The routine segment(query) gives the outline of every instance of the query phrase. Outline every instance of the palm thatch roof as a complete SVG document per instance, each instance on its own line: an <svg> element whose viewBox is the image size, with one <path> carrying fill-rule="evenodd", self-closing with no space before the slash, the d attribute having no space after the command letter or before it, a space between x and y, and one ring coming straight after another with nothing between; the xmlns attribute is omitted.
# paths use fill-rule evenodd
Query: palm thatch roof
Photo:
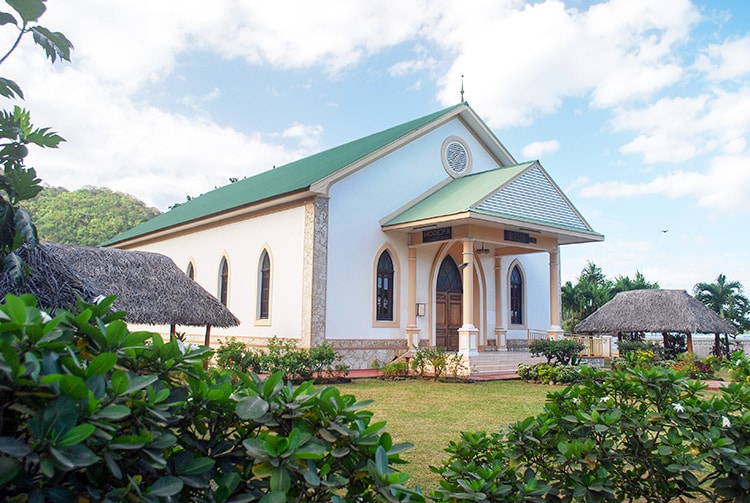
<svg viewBox="0 0 750 503"><path fill-rule="evenodd" d="M31 270L25 285L20 288L16 287L8 274L0 274L0 295L30 293L36 296L39 304L43 309L69 308L75 304L75 294L80 295L86 302L92 302L99 296L118 295L113 307L119 310L127 312L126 321L140 324L159 325L215 326L220 327L236 326L240 322L226 307L199 285L190 279L166 256L155 253L105 248L84 247L43 242L33 249L22 248L19 253Z"/></svg>
<svg viewBox="0 0 750 503"><path fill-rule="evenodd" d="M591 315L576 325L574 332L592 334L630 332L650 332L654 333L673 332L689 334L696 333L713 333L736 334L738 329L683 290L645 289L621 292Z"/></svg>

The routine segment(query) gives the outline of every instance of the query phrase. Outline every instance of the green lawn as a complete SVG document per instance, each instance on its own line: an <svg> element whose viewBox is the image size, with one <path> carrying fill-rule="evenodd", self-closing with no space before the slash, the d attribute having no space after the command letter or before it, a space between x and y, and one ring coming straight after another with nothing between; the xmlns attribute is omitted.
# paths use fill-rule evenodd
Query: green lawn
<svg viewBox="0 0 750 503"><path fill-rule="evenodd" d="M451 440L458 440L460 431L496 431L500 425L505 425L541 412L547 393L561 387L525 383L520 381L499 381L472 383L440 383L419 380L385 381L374 379L358 379L349 384L337 385L343 393L352 394L359 400L376 400L366 408L374 413L374 420L387 420L388 430L395 442L412 442L416 447L401 456L410 463L399 467L403 471L410 474L410 486L420 485L425 493L430 493L437 485L439 478L429 471L429 465L438 465L448 457L444 450Z"/></svg>

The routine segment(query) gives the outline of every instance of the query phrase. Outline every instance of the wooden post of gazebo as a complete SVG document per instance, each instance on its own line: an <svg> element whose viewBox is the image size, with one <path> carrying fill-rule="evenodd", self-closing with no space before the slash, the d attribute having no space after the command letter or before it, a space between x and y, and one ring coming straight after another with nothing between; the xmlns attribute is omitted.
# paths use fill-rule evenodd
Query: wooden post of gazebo
<svg viewBox="0 0 750 503"><path fill-rule="evenodd" d="M204 340L204 346L211 348L210 347L210 341L211 325L206 325L206 328ZM204 368L208 369L208 359L207 359L205 360L204 361Z"/></svg>

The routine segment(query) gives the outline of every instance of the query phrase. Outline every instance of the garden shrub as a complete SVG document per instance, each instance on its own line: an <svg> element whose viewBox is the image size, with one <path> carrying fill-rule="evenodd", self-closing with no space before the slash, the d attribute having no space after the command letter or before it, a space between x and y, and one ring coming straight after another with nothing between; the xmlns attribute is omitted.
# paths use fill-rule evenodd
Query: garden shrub
<svg viewBox="0 0 750 503"><path fill-rule="evenodd" d="M750 384L750 362L743 350L739 350L732 353L730 360L727 363L727 368L733 381Z"/></svg>
<svg viewBox="0 0 750 503"><path fill-rule="evenodd" d="M685 373L660 367L605 371L583 367L581 371L582 383L549 394L542 414L510 425L495 433L463 433L460 440L449 445L450 458L441 466L431 468L441 476L440 488L430 496L437 501L475 501L498 502L542 501L635 501L658 502L704 498L713 501L750 501L750 386L733 383L714 394L704 394L701 382L689 380Z"/></svg>
<svg viewBox="0 0 750 503"><path fill-rule="evenodd" d="M311 348L299 348L297 340L283 339L274 337L269 340L266 349L254 349L233 338L228 341L222 341L217 351L216 362L219 367L242 372L252 372L264 374L271 374L282 371L286 378L297 382L315 378L320 380L331 379L348 375L349 367L341 362L342 356L334 351L332 343L325 342Z"/></svg>
<svg viewBox="0 0 750 503"><path fill-rule="evenodd" d="M440 347L415 347L416 353L412 358L410 363L411 367L420 377L424 377L431 368L434 380L438 380L449 371L458 374L462 367L462 360L460 356L458 361L446 353L445 349Z"/></svg>
<svg viewBox="0 0 750 503"><path fill-rule="evenodd" d="M694 379L712 379L714 376L714 370L711 361L700 361L694 353L684 353L679 355L676 362L672 364L672 369L683 371L690 377Z"/></svg>
<svg viewBox="0 0 750 503"><path fill-rule="evenodd" d="M547 360L547 364L555 364L566 365L575 364L577 359L584 347L582 342L567 338L558 340L536 339L529 344L529 352L534 356L544 356Z"/></svg>
<svg viewBox="0 0 750 503"><path fill-rule="evenodd" d="M650 351L659 358L664 357L664 348L663 346L652 341L647 342L642 340L624 340L618 340L617 345L620 355L624 357L628 353L640 350L646 351Z"/></svg>
<svg viewBox="0 0 750 503"><path fill-rule="evenodd" d="M581 377L580 371L582 367L570 365L550 365L545 363L529 364L519 364L517 373L522 380L534 382L568 384L580 381Z"/></svg>
<svg viewBox="0 0 750 503"><path fill-rule="evenodd" d="M517 373L522 380L529 381L534 381L538 380L538 364L532 364L520 363L518 366Z"/></svg>
<svg viewBox="0 0 750 503"><path fill-rule="evenodd" d="M95 305L81 303L74 313L62 312L53 319L35 307L35 299L29 295L18 297L8 296L0 307L0 491L5 501L54 502L99 501L211 501L423 501L422 495L403 487L407 477L391 468L408 444L393 444L383 422L371 422L372 414L364 409L367 404L330 387L316 389L310 381L294 388L280 372L263 379L254 374L203 368L203 361L211 355L209 348L182 345L176 338L165 343L159 334L129 331L120 313L110 313L113 296Z"/></svg>
<svg viewBox="0 0 750 503"><path fill-rule="evenodd" d="M389 379L395 379L400 378L407 377L409 373L409 365L404 361L394 361L389 363L383 364L380 369L384 378Z"/></svg>

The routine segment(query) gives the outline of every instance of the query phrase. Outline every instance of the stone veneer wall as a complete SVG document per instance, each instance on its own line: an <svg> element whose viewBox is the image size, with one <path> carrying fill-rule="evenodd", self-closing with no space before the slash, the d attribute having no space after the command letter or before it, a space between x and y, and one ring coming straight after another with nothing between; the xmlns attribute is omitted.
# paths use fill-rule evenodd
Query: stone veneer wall
<svg viewBox="0 0 750 503"><path fill-rule="evenodd" d="M302 328L302 347L311 347L325 342L326 318L327 253L328 239L328 198L317 197L305 205L305 229L303 283L302 293L303 297Z"/></svg>
<svg viewBox="0 0 750 503"><path fill-rule="evenodd" d="M335 339L328 341L332 343L335 351L343 356L343 363L349 365L351 369L370 369L374 360L376 360L381 364L390 362L397 357L405 353L409 350L406 339L376 339L372 340L356 339Z"/></svg>

